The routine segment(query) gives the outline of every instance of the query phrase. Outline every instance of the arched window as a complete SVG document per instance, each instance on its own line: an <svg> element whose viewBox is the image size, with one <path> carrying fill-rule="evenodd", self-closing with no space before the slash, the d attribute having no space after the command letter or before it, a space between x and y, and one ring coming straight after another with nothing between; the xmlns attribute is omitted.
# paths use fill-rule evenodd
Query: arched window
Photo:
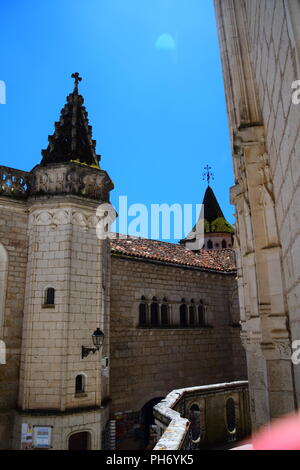
<svg viewBox="0 0 300 470"><path fill-rule="evenodd" d="M189 322L190 326L195 326L195 310L194 299L193 301L192 299L191 304L189 307Z"/></svg>
<svg viewBox="0 0 300 470"><path fill-rule="evenodd" d="M225 249L227 248L227 244L226 240L223 240L222 243L222 248Z"/></svg>
<svg viewBox="0 0 300 470"><path fill-rule="evenodd" d="M146 326L147 324L147 310L148 308L145 297L143 296L142 296L140 305L139 306L139 325L142 326Z"/></svg>
<svg viewBox="0 0 300 470"><path fill-rule="evenodd" d="M75 393L78 394L83 393L85 392L86 384L86 380L85 375L81 374L80 374L76 376L75 383Z"/></svg>
<svg viewBox="0 0 300 470"><path fill-rule="evenodd" d="M153 297L151 305L151 313L150 311L151 319L151 326L155 327L159 326L159 308L158 304L157 299L156 297Z"/></svg>
<svg viewBox="0 0 300 470"><path fill-rule="evenodd" d="M55 304L55 289L53 288L47 288L45 292L44 305L49 306L54 306Z"/></svg>
<svg viewBox="0 0 300 470"><path fill-rule="evenodd" d="M186 327L187 325L187 306L185 302L185 299L182 299L182 303L180 307L180 326L182 327Z"/></svg>
<svg viewBox="0 0 300 470"><path fill-rule="evenodd" d="M231 433L234 433L236 429L236 422L235 405L234 401L232 398L228 398L226 402L226 418L228 431Z"/></svg>
<svg viewBox="0 0 300 470"><path fill-rule="evenodd" d="M207 249L213 249L213 243L210 239L207 243Z"/></svg>
<svg viewBox="0 0 300 470"><path fill-rule="evenodd" d="M164 298L163 301L163 303L161 307L161 325L164 326L168 326L169 322L169 318L168 311L169 310L168 306L168 302L166 298Z"/></svg>
<svg viewBox="0 0 300 470"><path fill-rule="evenodd" d="M200 441L201 435L201 430L200 413L200 409L198 405L194 404L195 405L192 405L189 412L189 416L188 418L191 423L191 437L194 442L196 441Z"/></svg>
<svg viewBox="0 0 300 470"><path fill-rule="evenodd" d="M205 310L203 300L200 300L200 302L198 308L198 319L199 325L200 327L204 327L206 323L205 314Z"/></svg>
<svg viewBox="0 0 300 470"><path fill-rule="evenodd" d="M6 250L2 244L0 244L0 337L2 337L2 329L4 324L5 304L6 297L7 283L8 261L8 256Z"/></svg>

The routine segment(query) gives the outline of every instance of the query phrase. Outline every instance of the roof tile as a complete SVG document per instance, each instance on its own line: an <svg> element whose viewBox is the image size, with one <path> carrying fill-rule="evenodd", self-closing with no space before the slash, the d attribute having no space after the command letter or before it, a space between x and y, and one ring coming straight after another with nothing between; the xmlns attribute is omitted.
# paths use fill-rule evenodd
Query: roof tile
<svg viewBox="0 0 300 470"><path fill-rule="evenodd" d="M236 271L236 267L234 251L229 249L218 250L201 250L198 252L194 252L185 248L183 245L142 238L127 237L125 238L116 238L111 240L111 249L112 253L136 258L154 260L169 264L173 264L202 269L225 272L232 272Z"/></svg>

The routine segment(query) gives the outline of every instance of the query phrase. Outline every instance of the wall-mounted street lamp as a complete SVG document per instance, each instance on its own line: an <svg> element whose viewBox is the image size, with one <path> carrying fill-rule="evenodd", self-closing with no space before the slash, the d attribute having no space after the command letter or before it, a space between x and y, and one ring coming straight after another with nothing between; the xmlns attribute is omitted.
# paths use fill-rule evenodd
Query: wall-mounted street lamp
<svg viewBox="0 0 300 470"><path fill-rule="evenodd" d="M91 353L93 353L94 354L97 350L98 352L103 344L104 338L104 333L99 329L101 328L97 328L92 335L92 337L93 345L96 347L92 348L88 348L84 346L82 346L82 355L81 353L82 359L86 357Z"/></svg>

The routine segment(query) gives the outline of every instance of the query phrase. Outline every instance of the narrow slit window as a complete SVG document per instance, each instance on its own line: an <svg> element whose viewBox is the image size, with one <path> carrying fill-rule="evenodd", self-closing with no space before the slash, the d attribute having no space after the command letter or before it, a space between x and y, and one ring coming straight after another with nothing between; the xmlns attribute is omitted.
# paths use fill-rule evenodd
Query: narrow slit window
<svg viewBox="0 0 300 470"><path fill-rule="evenodd" d="M164 302L161 307L161 325L164 326L168 326L169 322L168 307L167 299L164 299Z"/></svg>
<svg viewBox="0 0 300 470"><path fill-rule="evenodd" d="M199 305L198 308L198 320L200 328L205 326L205 313L204 304L202 300L201 300Z"/></svg>
<svg viewBox="0 0 300 470"><path fill-rule="evenodd" d="M45 305L49 305L54 306L55 304L55 289L53 288L47 288L45 294Z"/></svg>
<svg viewBox="0 0 300 470"><path fill-rule="evenodd" d="M190 305L189 310L189 323L191 327L195 326L195 305L194 307L193 302L192 300L192 305Z"/></svg>
<svg viewBox="0 0 300 470"><path fill-rule="evenodd" d="M157 300L154 296L151 305L151 325L152 327L156 327L159 326L159 308Z"/></svg>
<svg viewBox="0 0 300 470"><path fill-rule="evenodd" d="M145 297L142 297L142 301L139 306L139 325L142 326L146 326L147 324L147 305Z"/></svg>
<svg viewBox="0 0 300 470"><path fill-rule="evenodd" d="M75 393L77 394L86 392L85 391L85 379L84 375L81 374L76 376L75 385Z"/></svg>
<svg viewBox="0 0 300 470"><path fill-rule="evenodd" d="M182 299L182 303L180 307L180 326L182 327L186 327L187 325L187 306L184 299Z"/></svg>

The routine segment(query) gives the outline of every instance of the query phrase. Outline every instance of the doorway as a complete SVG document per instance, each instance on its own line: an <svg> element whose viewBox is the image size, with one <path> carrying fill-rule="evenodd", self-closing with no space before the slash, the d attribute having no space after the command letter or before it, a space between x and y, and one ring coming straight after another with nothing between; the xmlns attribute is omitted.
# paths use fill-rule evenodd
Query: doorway
<svg viewBox="0 0 300 470"><path fill-rule="evenodd" d="M160 396L159 398L155 398L146 403L142 409L142 417L143 435L143 439L142 448L150 450L155 446L157 436L155 432L155 420L153 411L153 407L165 398Z"/></svg>
<svg viewBox="0 0 300 470"><path fill-rule="evenodd" d="M80 450L78 451L86 450L90 450L90 441L91 441L89 432L80 432L70 436L68 443L68 450L73 451L75 451Z"/></svg>

